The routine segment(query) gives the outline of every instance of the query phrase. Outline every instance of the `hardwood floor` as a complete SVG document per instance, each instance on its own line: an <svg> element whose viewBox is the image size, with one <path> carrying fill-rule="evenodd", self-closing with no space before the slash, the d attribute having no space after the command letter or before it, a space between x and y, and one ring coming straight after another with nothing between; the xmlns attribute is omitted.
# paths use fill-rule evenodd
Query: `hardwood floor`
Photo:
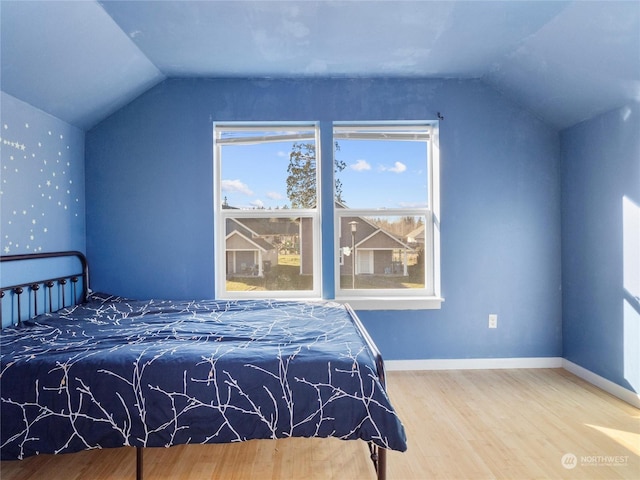
<svg viewBox="0 0 640 480"><path fill-rule="evenodd" d="M406 453L389 452L387 476L389 480L460 479L640 479L640 411L561 369L493 370L388 372L388 392L407 430L409 449ZM257 441L228 445L196 445L146 450L144 464L145 480L261 479L375 479L365 442L348 442L332 439L290 439L274 441ZM0 462L1 480L35 479L54 480L94 479L99 480L127 480L135 478L135 451L132 447L55 456L43 455L13 462Z"/></svg>
<svg viewBox="0 0 640 480"><path fill-rule="evenodd" d="M390 396L407 428L410 444L406 457L390 451L388 462L391 478L404 479L591 479L640 478L640 411L579 379L565 370L546 370L435 371L429 372L391 372L389 383ZM563 468L562 459L565 454L576 455L576 466L572 469ZM612 466L610 460L591 458L620 456Z"/></svg>

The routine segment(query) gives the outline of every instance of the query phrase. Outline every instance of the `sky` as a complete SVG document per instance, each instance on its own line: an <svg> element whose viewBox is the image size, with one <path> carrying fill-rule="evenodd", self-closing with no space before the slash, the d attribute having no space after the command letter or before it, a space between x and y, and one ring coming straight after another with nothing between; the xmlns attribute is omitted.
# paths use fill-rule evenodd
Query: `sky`
<svg viewBox="0 0 640 480"><path fill-rule="evenodd" d="M346 163L346 168L337 174L342 184L342 196L347 208L404 208L423 207L427 205L427 148L424 142L414 142L359 140L343 140L339 141L340 150L336 154L336 158ZM286 194L287 169L293 141L245 145L226 145L222 147L222 202L225 198L230 206L241 208L276 208L291 204Z"/></svg>

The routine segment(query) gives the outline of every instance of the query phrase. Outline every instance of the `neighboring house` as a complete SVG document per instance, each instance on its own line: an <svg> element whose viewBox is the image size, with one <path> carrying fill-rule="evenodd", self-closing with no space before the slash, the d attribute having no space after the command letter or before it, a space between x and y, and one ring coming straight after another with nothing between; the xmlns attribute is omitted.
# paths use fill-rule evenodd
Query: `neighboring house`
<svg viewBox="0 0 640 480"><path fill-rule="evenodd" d="M412 246L420 246L420 245L424 246L425 242L425 226L426 225L422 224L412 231L406 235L406 243Z"/></svg>
<svg viewBox="0 0 640 480"><path fill-rule="evenodd" d="M313 248L314 244L313 235L313 219L306 217L301 218L300 233L300 275L309 275L313 274Z"/></svg>
<svg viewBox="0 0 640 480"><path fill-rule="evenodd" d="M226 228L226 251L227 275L246 276L263 276L270 267L278 264L278 252L300 253L300 275L313 274L313 261L312 220L307 218L292 219L284 218L228 218ZM352 259L356 259L355 274L408 275L408 254L414 252L414 248L362 217L343 217L341 235L341 248L340 271L341 275L348 275L352 273ZM344 247L352 247L352 240L350 223L355 221L357 226L354 239L355 253L344 256Z"/></svg>
<svg viewBox="0 0 640 480"><path fill-rule="evenodd" d="M350 275L353 271L353 262L355 257L355 274L398 275L408 276L408 254L414 251L411 247L383 229L373 224L363 217L342 217L340 236L341 257L340 270L340 275ZM352 237L351 222L356 222L356 231ZM343 253L345 246L352 250L348 256Z"/></svg>
<svg viewBox="0 0 640 480"><path fill-rule="evenodd" d="M278 258L278 249L258 232L246 225L256 219L227 219L225 243L226 247L226 269L227 275L250 276L263 276L265 270L271 265L277 264ZM268 222L268 219L260 219L259 222ZM261 225L253 225L255 229Z"/></svg>

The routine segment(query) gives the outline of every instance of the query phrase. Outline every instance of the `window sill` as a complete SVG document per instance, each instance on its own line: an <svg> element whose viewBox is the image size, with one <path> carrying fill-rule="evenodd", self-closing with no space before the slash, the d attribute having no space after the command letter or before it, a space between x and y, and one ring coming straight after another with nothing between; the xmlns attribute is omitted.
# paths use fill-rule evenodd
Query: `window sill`
<svg viewBox="0 0 640 480"><path fill-rule="evenodd" d="M444 298L438 297L385 297L378 296L374 297L340 297L335 299L336 302L343 303L347 303L355 310L413 310L440 309Z"/></svg>

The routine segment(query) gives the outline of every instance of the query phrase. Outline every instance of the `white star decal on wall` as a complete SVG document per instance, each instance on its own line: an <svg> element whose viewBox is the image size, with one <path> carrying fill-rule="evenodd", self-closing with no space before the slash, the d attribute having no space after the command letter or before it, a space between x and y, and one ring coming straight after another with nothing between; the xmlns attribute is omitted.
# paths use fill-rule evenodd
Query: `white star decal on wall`
<svg viewBox="0 0 640 480"><path fill-rule="evenodd" d="M78 200L82 195L82 182L72 182L80 172L73 165L82 159L80 153L71 148L73 144L64 139L74 136L47 128L42 128L40 121L28 121L9 122L3 123L0 144L8 148L0 149L2 160L2 180L0 193L3 197L0 219L0 228L3 232L1 251L5 253L24 253L49 250L48 243L56 245L69 238L69 232L77 229L83 220L84 204ZM32 228L38 223L35 217L47 217L51 222L52 228ZM61 123L60 129L73 128ZM15 156L11 152L19 151L25 153ZM48 187L48 195L43 192L43 187ZM18 111L18 116L24 112Z"/></svg>

